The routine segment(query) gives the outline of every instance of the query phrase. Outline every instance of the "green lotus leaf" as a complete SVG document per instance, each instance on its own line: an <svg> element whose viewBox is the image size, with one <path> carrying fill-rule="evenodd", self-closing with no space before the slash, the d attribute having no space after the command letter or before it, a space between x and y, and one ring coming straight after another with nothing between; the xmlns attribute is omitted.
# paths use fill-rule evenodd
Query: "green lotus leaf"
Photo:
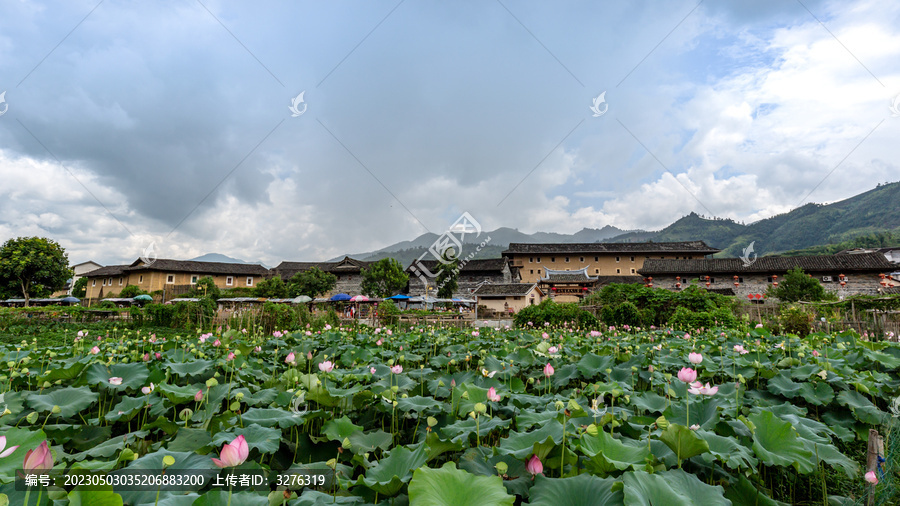
<svg viewBox="0 0 900 506"><path fill-rule="evenodd" d="M447 462L439 469L433 469L425 467L416 470L409 485L410 504L418 506L459 506L464 505L487 504L501 506L512 506L515 502L515 496L508 494L502 480L499 476L484 476L474 475L463 470L457 469L455 463Z"/></svg>
<svg viewBox="0 0 900 506"><path fill-rule="evenodd" d="M547 423L536 430L529 432L512 432L505 438L501 439L499 447L495 448L497 453L505 455L512 455L520 459L524 459L531 456L534 452L535 445L547 443L554 445L561 443L563 434L563 428L562 424L554 420Z"/></svg>
<svg viewBox="0 0 900 506"><path fill-rule="evenodd" d="M768 389L770 391L788 398L796 398L800 393L801 384L791 380L788 373L783 371L768 381Z"/></svg>
<svg viewBox="0 0 900 506"><path fill-rule="evenodd" d="M193 360L193 361L181 363L182 362L165 362L166 369L174 373L175 375L184 377L199 376L211 376L214 370L214 362L207 360Z"/></svg>
<svg viewBox="0 0 900 506"><path fill-rule="evenodd" d="M373 466L367 470L364 476L359 478L358 482L381 494L389 497L397 494L400 490L412 477L413 471L423 465L426 461L426 445L421 445L413 451L403 447L395 447L388 456L381 459Z"/></svg>
<svg viewBox="0 0 900 506"><path fill-rule="evenodd" d="M764 493L760 491L742 474L738 474L736 479L732 478L731 484L726 488L725 497L732 501L733 506L789 506L788 504L773 500Z"/></svg>
<svg viewBox="0 0 900 506"><path fill-rule="evenodd" d="M709 444L692 430L682 425L674 424L670 424L661 435L659 439L669 447L676 455L679 459L684 460L709 451Z"/></svg>
<svg viewBox="0 0 900 506"><path fill-rule="evenodd" d="M585 379L590 380L596 377L601 372L606 370L615 359L609 355L600 356L593 353L587 353L581 358L577 364L577 369Z"/></svg>
<svg viewBox="0 0 900 506"><path fill-rule="evenodd" d="M814 468L810 462L812 453L805 449L795 430L790 422L783 421L767 410L749 415L748 420L754 424L755 428L753 432L753 449L757 457L766 465L787 466L793 465L802 472L811 472Z"/></svg>
<svg viewBox="0 0 900 506"><path fill-rule="evenodd" d="M194 397L199 389L200 391L202 387L189 385L185 386L179 386L167 384L162 384L156 385L156 390L169 399L169 401L176 405L182 404L193 401Z"/></svg>
<svg viewBox="0 0 900 506"><path fill-rule="evenodd" d="M365 503L365 499L361 497L349 496L335 496L307 488L303 492L299 498L290 502L291 506L320 506L343 505L352 505Z"/></svg>
<svg viewBox="0 0 900 506"><path fill-rule="evenodd" d="M240 427L233 427L229 430L216 433L212 440L212 445L218 447L231 442L242 434L251 450L256 449L262 453L267 454L275 453L279 448L282 434L280 429L268 428L253 424L242 428Z"/></svg>
<svg viewBox="0 0 900 506"><path fill-rule="evenodd" d="M578 442L578 446L584 454L591 458L590 462L598 472L605 473L632 468L636 469L646 464L646 460L650 455L650 451L646 444L632 445L626 445L601 429L595 437L585 433Z"/></svg>
<svg viewBox="0 0 900 506"><path fill-rule="evenodd" d="M441 433L444 437L448 437L454 442L463 441L476 433L476 427L478 435L482 437L499 428L505 428L509 426L511 420L504 420L497 417L489 417L481 415L478 421L470 417L452 424L445 426L440 429Z"/></svg>
<svg viewBox="0 0 900 506"><path fill-rule="evenodd" d="M354 433L363 431L363 427L355 424L346 416L342 416L341 418L328 421L324 426L322 432L329 440L338 441L340 442Z"/></svg>
<svg viewBox="0 0 900 506"><path fill-rule="evenodd" d="M799 390L799 395L803 397L804 400L813 405L822 406L829 404L834 397L834 391L831 386L824 382L819 381L812 383L802 383Z"/></svg>
<svg viewBox="0 0 900 506"><path fill-rule="evenodd" d="M82 387L69 387L57 389L44 394L38 394L34 393L28 396L26 400L27 405L40 412L48 412L52 410L54 406L59 406L60 410L59 416L62 418L70 418L92 406L99 399L99 394L91 391L89 387L84 386Z"/></svg>
<svg viewBox="0 0 900 506"><path fill-rule="evenodd" d="M180 428L176 434L175 438L167 446L168 450L174 452L193 452L209 445L212 443L212 438L207 430L203 429L187 428Z"/></svg>
<svg viewBox="0 0 900 506"><path fill-rule="evenodd" d="M756 468L758 462L750 448L740 444L736 438L721 436L709 431L701 430L696 431L697 435L704 439L707 443L709 447L709 453L701 455L704 461L711 462L717 459L724 463L728 468L735 469L752 469Z"/></svg>
<svg viewBox="0 0 900 506"><path fill-rule="evenodd" d="M414 396L415 397L401 398L397 399L398 409L402 411L410 411L421 412L430 409L440 407L444 404L430 397Z"/></svg>
<svg viewBox="0 0 900 506"><path fill-rule="evenodd" d="M264 427L273 427L277 426L282 429L286 429L294 426L301 425L305 422L305 416L285 409L273 408L249 408L242 416L244 423L251 424L257 424Z"/></svg>
<svg viewBox="0 0 900 506"><path fill-rule="evenodd" d="M103 417L110 422L125 421L129 421L136 415L146 406L147 402L146 396L136 397L131 397L125 396L121 398L120 402L113 406Z"/></svg>
<svg viewBox="0 0 900 506"><path fill-rule="evenodd" d="M733 503L724 496L724 489L720 486L711 486L704 483L695 475L687 473L680 469L674 469L652 474L642 471L627 472L623 475L624 487L624 505L629 506L655 506L659 505L674 506L693 506L698 505L711 506L716 505L729 506Z"/></svg>
<svg viewBox="0 0 900 506"><path fill-rule="evenodd" d="M601 478L584 474L575 477L558 479L550 479L538 475L530 492L528 506L571 506L620 505L624 503L624 494L621 487L613 487L618 481L611 478Z"/></svg>
<svg viewBox="0 0 900 506"><path fill-rule="evenodd" d="M393 439L392 434L379 430L375 430L364 433L357 431L353 432L348 438L351 444L350 450L356 454L360 454L368 452L372 452L377 449L388 450L391 446Z"/></svg>

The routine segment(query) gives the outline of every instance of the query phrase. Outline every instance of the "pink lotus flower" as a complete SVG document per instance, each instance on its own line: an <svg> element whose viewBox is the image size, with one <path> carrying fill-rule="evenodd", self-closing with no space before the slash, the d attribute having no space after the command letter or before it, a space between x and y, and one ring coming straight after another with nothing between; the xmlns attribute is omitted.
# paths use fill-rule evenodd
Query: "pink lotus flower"
<svg viewBox="0 0 900 506"><path fill-rule="evenodd" d="M231 361L234 360L235 356L236 355L232 352L229 352L226 358L227 361Z"/></svg>
<svg viewBox="0 0 900 506"><path fill-rule="evenodd" d="M495 402L499 402L501 399L500 395L496 393L496 391L494 387L490 387L487 394L487 399L490 401Z"/></svg>
<svg viewBox="0 0 900 506"><path fill-rule="evenodd" d="M697 424L692 424L690 427L691 430L697 430L701 427Z"/></svg>
<svg viewBox="0 0 900 506"><path fill-rule="evenodd" d="M683 338L686 339L690 339L691 337L689 333L685 333Z"/></svg>
<svg viewBox="0 0 900 506"><path fill-rule="evenodd" d="M555 370L554 369L550 363L547 363L543 370L544 375L548 377L549 377L555 374Z"/></svg>
<svg viewBox="0 0 900 506"><path fill-rule="evenodd" d="M312 361L313 355L310 350L307 355L307 359Z"/></svg>
<svg viewBox="0 0 900 506"><path fill-rule="evenodd" d="M78 331L77 335L78 335L79 338L81 338L85 336L85 332L83 331Z"/></svg>
<svg viewBox="0 0 900 506"><path fill-rule="evenodd" d="M873 471L868 471L865 475L865 481L866 481L872 484L877 484L879 481L877 476L875 472Z"/></svg>
<svg viewBox="0 0 900 506"><path fill-rule="evenodd" d="M142 387L142 389L141 390L143 394L148 395L155 389L155 385L151 382L149 386Z"/></svg>
<svg viewBox="0 0 900 506"><path fill-rule="evenodd" d="M213 343L213 344L215 347L219 347L221 344L220 340L218 339L216 339Z"/></svg>
<svg viewBox="0 0 900 506"><path fill-rule="evenodd" d="M403 351L403 346L401 346L403 345L399 346L399 351Z"/></svg>
<svg viewBox="0 0 900 506"><path fill-rule="evenodd" d="M163 357L162 356L160 352L156 352L154 355L157 360L159 360Z"/></svg>
<svg viewBox="0 0 900 506"><path fill-rule="evenodd" d="M593 337L598 337L602 335L600 331L593 330L590 332L590 336Z"/></svg>
<svg viewBox="0 0 900 506"><path fill-rule="evenodd" d="M376 345L381 346L383 344L383 340L382 339L378 339L376 342Z"/></svg>
<svg viewBox="0 0 900 506"><path fill-rule="evenodd" d="M679 380L685 383L692 383L696 380L697 376L697 372L690 368L683 368L678 372L677 376Z"/></svg>
<svg viewBox="0 0 900 506"><path fill-rule="evenodd" d="M702 354L693 352L689 354L688 359L692 364L698 364L702 363L703 359L703 358Z"/></svg>
<svg viewBox="0 0 900 506"><path fill-rule="evenodd" d="M545 332L542 333L542 338L545 339L549 339L549 334Z"/></svg>
<svg viewBox="0 0 900 506"><path fill-rule="evenodd" d="M370 373L374 375L376 373L376 369L375 367L371 367L370 369Z"/></svg>
<svg viewBox="0 0 900 506"><path fill-rule="evenodd" d="M709 383L703 384L702 386L700 382L694 382L688 390L691 393L697 395L705 395L710 396L716 394L718 391L718 386L710 387Z"/></svg>
<svg viewBox="0 0 900 506"><path fill-rule="evenodd" d="M763 324L761 323L759 323L755 325L755 328L763 328Z"/></svg>
<svg viewBox="0 0 900 506"><path fill-rule="evenodd" d="M739 353L743 355L749 353L749 351L745 349L742 345L735 345L734 347L734 351Z"/></svg>
<svg viewBox="0 0 900 506"><path fill-rule="evenodd" d="M813 356L816 357L820 356L820 354L817 350L813 350L812 353Z"/></svg>
<svg viewBox="0 0 900 506"><path fill-rule="evenodd" d="M195 395L194 394L194 399L196 402L200 402L203 398L203 393L202 388L200 391L199 389Z"/></svg>
<svg viewBox="0 0 900 506"><path fill-rule="evenodd" d="M478 337L479 336L479 332L476 330L477 331L472 331L471 335L475 337Z"/></svg>
<svg viewBox="0 0 900 506"><path fill-rule="evenodd" d="M290 352L286 357L284 362L290 365L296 365L296 357L294 353L295 352Z"/></svg>
<svg viewBox="0 0 900 506"><path fill-rule="evenodd" d="M261 352L261 346L258 345L254 347L254 351L257 352Z"/></svg>
<svg viewBox="0 0 900 506"><path fill-rule="evenodd" d="M548 350L548 351L550 354L554 354L558 353L558 348L555 346L551 346Z"/></svg>
<svg viewBox="0 0 900 506"><path fill-rule="evenodd" d="M111 385L118 386L122 384L123 380L123 378L119 377L110 377L108 381Z"/></svg>
<svg viewBox="0 0 900 506"><path fill-rule="evenodd" d="M398 364L399 365L395 365L390 368L392 373L394 374L398 374L402 373L403 369L403 367L402 366Z"/></svg>
<svg viewBox="0 0 900 506"><path fill-rule="evenodd" d="M7 449L6 448L7 441L6 436L0 436L0 458L4 458L12 454L15 450L19 448L19 445L13 446Z"/></svg>
<svg viewBox="0 0 900 506"><path fill-rule="evenodd" d="M537 475L542 474L543 470L543 465L537 455L533 455L531 459L527 462L526 467L527 471L534 476Z"/></svg>
<svg viewBox="0 0 900 506"><path fill-rule="evenodd" d="M53 457L46 440L41 443L37 449L27 451L24 458L23 465L23 469L26 474L36 471L42 471L51 470L53 466Z"/></svg>
<svg viewBox="0 0 900 506"><path fill-rule="evenodd" d="M149 362L151 358L149 353L145 353L142 358L142 361L147 362Z"/></svg>
<svg viewBox="0 0 900 506"><path fill-rule="evenodd" d="M277 338L281 338L283 335L283 333L279 331L274 331L273 333L273 337Z"/></svg>
<svg viewBox="0 0 900 506"><path fill-rule="evenodd" d="M318 364L318 368L323 372L328 373L332 371L334 367L334 364L330 361L325 361Z"/></svg>
<svg viewBox="0 0 900 506"><path fill-rule="evenodd" d="M91 348L90 353L95 355L99 353L100 351L99 347L95 346Z"/></svg>
<svg viewBox="0 0 900 506"><path fill-rule="evenodd" d="M329 324L326 324L324 328L325 331L333 329L331 328L333 327Z"/></svg>
<svg viewBox="0 0 900 506"><path fill-rule="evenodd" d="M483 367L481 371L483 375L483 376L489 378L493 378L497 371L488 371L488 370L484 368Z"/></svg>
<svg viewBox="0 0 900 506"><path fill-rule="evenodd" d="M392 335L392 331L391 329L387 329L386 331L387 335L391 336Z"/></svg>
<svg viewBox="0 0 900 506"><path fill-rule="evenodd" d="M451 388L454 388L456 385L455 379L451 379Z"/></svg>
<svg viewBox="0 0 900 506"><path fill-rule="evenodd" d="M249 454L249 447L243 435L240 435L230 443L225 444L220 452L220 459L213 458L211 459L216 466L220 468L233 467L238 466L246 460Z"/></svg>

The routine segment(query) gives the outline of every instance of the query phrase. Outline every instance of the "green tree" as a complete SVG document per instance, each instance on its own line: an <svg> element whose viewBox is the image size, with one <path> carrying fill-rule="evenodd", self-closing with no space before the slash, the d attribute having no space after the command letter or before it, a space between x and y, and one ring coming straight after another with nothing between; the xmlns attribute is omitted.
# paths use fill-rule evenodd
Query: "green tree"
<svg viewBox="0 0 900 506"><path fill-rule="evenodd" d="M88 281L88 277L80 277L75 283L72 289L72 296L79 298L84 298L86 295L86 289Z"/></svg>
<svg viewBox="0 0 900 506"><path fill-rule="evenodd" d="M818 301L826 298L826 292L818 280L808 275L798 267L789 271L777 287L770 287L767 291L767 295L778 298L783 302L812 301Z"/></svg>
<svg viewBox="0 0 900 506"><path fill-rule="evenodd" d="M205 276L197 281L195 288L187 294L182 295L182 297L208 297L216 301L221 295L221 290L215 283L214 279L210 276Z"/></svg>
<svg viewBox="0 0 900 506"><path fill-rule="evenodd" d="M291 277L287 285L287 296L293 298L303 295L313 298L326 293L334 288L337 282L336 276L332 273L324 272L315 266L305 271L299 272Z"/></svg>
<svg viewBox="0 0 900 506"><path fill-rule="evenodd" d="M147 293L142 290L136 285L129 285L131 284L125 286L119 294L119 297L124 298L132 298L139 295Z"/></svg>
<svg viewBox="0 0 900 506"><path fill-rule="evenodd" d="M439 262L437 269L437 274L436 281L438 288L438 298L452 298L453 293L457 291L458 287L459 258L450 254L454 249L449 248L442 253L443 262Z"/></svg>
<svg viewBox="0 0 900 506"><path fill-rule="evenodd" d="M62 289L73 274L68 265L68 258L64 248L54 241L39 237L23 237L7 240L0 249L0 290L6 291L7 295L20 294L25 298L27 307L31 298L35 297L48 296L54 291Z"/></svg>
<svg viewBox="0 0 900 506"><path fill-rule="evenodd" d="M404 289L407 285L409 277L399 262L392 258L387 258L376 261L368 268L362 270L362 274L363 280L361 284L361 289L364 294L368 296L383 297L388 297Z"/></svg>
<svg viewBox="0 0 900 506"><path fill-rule="evenodd" d="M254 289L254 293L257 297L274 298L283 298L287 296L287 288L280 276L276 276L260 281Z"/></svg>

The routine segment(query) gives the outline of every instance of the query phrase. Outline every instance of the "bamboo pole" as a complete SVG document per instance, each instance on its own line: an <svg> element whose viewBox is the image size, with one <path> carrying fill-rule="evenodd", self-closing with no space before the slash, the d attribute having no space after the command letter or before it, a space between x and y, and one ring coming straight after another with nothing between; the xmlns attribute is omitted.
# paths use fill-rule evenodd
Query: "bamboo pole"
<svg viewBox="0 0 900 506"><path fill-rule="evenodd" d="M870 429L868 434L866 464L866 472L874 472L877 476L878 472L878 456L883 454L883 439L875 429ZM873 505L875 497L875 484L868 483L866 487L867 489L867 506Z"/></svg>

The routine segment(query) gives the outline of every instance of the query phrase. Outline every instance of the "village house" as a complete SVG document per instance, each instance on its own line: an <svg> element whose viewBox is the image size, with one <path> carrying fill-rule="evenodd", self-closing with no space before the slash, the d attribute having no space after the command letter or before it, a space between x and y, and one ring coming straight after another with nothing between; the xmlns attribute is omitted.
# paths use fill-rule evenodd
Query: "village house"
<svg viewBox="0 0 900 506"><path fill-rule="evenodd" d="M315 267L322 271L335 275L337 279L334 289L327 293L327 297L340 293L355 295L361 294L362 270L367 268L375 262L363 261L345 256L342 260L335 262L298 262L284 261L274 268L274 274L281 277L286 283L295 275Z"/></svg>
<svg viewBox="0 0 900 506"><path fill-rule="evenodd" d="M546 295L535 283L511 283L507 284L484 284L477 288L473 294L475 296L478 309L478 317L488 317L494 315L512 315L530 305L540 304ZM484 311L491 313L486 315Z"/></svg>
<svg viewBox="0 0 900 506"><path fill-rule="evenodd" d="M453 298L471 298L476 289L483 284L506 284L519 282L518 272L511 270L508 262L502 258L494 258L490 259L472 259L462 265L457 274L458 289L453 293ZM425 277L424 281L416 274L427 272L437 275L439 264L438 260L423 260L412 264L405 270L410 276L408 288L408 294L412 296L424 296L427 291L429 296L436 296L438 289L436 278Z"/></svg>
<svg viewBox="0 0 900 506"><path fill-rule="evenodd" d="M880 294L885 288L900 285L900 283L887 277L897 266L888 261L882 253L863 253L859 254L784 257L769 256L757 258L750 263L738 258L704 259L648 259L638 272L646 278L646 283L655 287L679 290L693 284L724 294L742 297L765 293L768 287L782 280L789 270L799 267L806 273L820 281L824 288L841 296L857 294Z"/></svg>
<svg viewBox="0 0 900 506"><path fill-rule="evenodd" d="M58 297L71 296L75 283L87 273L102 267L102 265L92 261L88 261L70 266L73 275L66 283L62 290L57 291L52 294L51 297Z"/></svg>
<svg viewBox="0 0 900 506"><path fill-rule="evenodd" d="M702 241L689 241L687 242L602 243L511 243L503 255L510 263L511 268L518 269L523 283L537 283L544 279L549 271L577 271L584 270L586 275L591 277L608 276L635 276L647 259L701 259L720 251L707 245Z"/></svg>
<svg viewBox="0 0 900 506"><path fill-rule="evenodd" d="M882 248L859 248L848 250L844 250L835 254L852 254L871 253L875 252L883 254L887 260L895 264L897 269L900 269L900 247L886 247Z"/></svg>
<svg viewBox="0 0 900 506"><path fill-rule="evenodd" d="M130 264L107 266L84 274L88 279L86 299L97 300L108 297L110 293L118 294L125 286L134 285L144 291L150 292L163 291L163 300L168 300L193 289L201 277L211 277L219 289L228 289L240 287L252 288L260 281L270 276L269 270L257 264L229 263L160 259L148 263L139 259Z"/></svg>

